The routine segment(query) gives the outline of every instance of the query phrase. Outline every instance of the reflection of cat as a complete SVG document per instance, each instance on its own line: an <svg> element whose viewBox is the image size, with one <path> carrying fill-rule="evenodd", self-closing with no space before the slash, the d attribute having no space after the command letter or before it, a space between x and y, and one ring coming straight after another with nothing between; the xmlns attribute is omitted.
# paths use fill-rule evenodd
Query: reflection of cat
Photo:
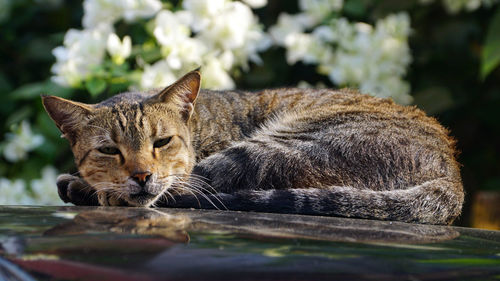
<svg viewBox="0 0 500 281"><path fill-rule="evenodd" d="M198 238L208 234L211 238L215 235L221 238L221 243L231 242L225 239L232 240L240 245L241 239L234 240L235 235L246 238L245 240L274 238L281 239L307 239L346 242L367 242L399 244L415 244L439 242L455 238L460 235L458 231L451 227L445 226L414 224L394 222L350 219L320 216L306 216L225 211L221 212L202 211L185 209L110 208L106 207L90 207L82 210L77 207L63 207L57 211L63 212L78 213L74 218L52 227L44 232L44 236L73 235L80 235L100 233L133 234L152 236L165 238L171 242L186 243L190 241L190 234L199 237L194 239L195 244L212 241ZM2 240L0 238L0 254ZM141 245L134 244L137 249Z"/></svg>
<svg viewBox="0 0 500 281"><path fill-rule="evenodd" d="M180 242L185 243L189 241L189 234L185 231L191 222L189 217L181 215L175 215L175 216L146 209L137 209L130 212L125 212L121 210L112 209L112 210L93 209L93 210L81 212L73 219L64 223L55 226L44 232L44 235L78 235L86 233L107 232L156 236L162 237L174 242Z"/></svg>
<svg viewBox="0 0 500 281"><path fill-rule="evenodd" d="M459 215L464 198L458 165L454 158L454 141L438 123L416 108L399 106L389 100L376 98L348 91L288 89L266 90L254 93L235 91L200 91L200 72L192 71L162 91L132 92L121 94L95 105L83 104L51 96L42 97L45 108L71 145L82 179L66 175L59 178L59 191L63 200L83 204L97 203L92 194L96 193L99 205L210 207L206 202L221 200L228 209L341 216L443 224L450 223Z"/></svg>

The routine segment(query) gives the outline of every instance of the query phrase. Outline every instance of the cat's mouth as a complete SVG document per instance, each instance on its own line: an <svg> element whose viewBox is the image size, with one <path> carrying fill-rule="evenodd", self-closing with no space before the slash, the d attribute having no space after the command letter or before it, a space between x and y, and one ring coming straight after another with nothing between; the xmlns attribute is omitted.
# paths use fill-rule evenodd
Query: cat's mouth
<svg viewBox="0 0 500 281"><path fill-rule="evenodd" d="M158 181L154 178L151 178L149 182L142 186L141 186L134 182L128 181L123 188L123 191L119 197L114 201L123 202L117 204L121 204L136 207L149 207L162 197L162 195L165 191L172 183L169 181ZM112 204L114 202L109 202Z"/></svg>
<svg viewBox="0 0 500 281"><path fill-rule="evenodd" d="M128 200L127 200L130 205L138 207L145 207L149 206L155 202L159 196L158 194L153 194L143 190L138 193L132 194L130 194Z"/></svg>
<svg viewBox="0 0 500 281"><path fill-rule="evenodd" d="M148 207L150 206L160 198L162 193L163 193L164 188L157 184L155 185L151 185L146 188L144 188L137 192L128 194L126 201L128 201L128 204L133 206L140 207Z"/></svg>
<svg viewBox="0 0 500 281"><path fill-rule="evenodd" d="M134 194L130 194L130 198L134 200L138 200L149 199L154 197L158 195L156 195L152 194L143 190L138 193Z"/></svg>

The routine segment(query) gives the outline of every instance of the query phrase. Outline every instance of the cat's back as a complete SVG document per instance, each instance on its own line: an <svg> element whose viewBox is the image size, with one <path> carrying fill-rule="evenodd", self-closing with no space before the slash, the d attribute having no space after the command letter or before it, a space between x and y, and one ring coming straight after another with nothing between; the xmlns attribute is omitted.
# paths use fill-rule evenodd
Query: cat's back
<svg viewBox="0 0 500 281"><path fill-rule="evenodd" d="M400 128L429 130L433 134L440 135L446 143L452 145L454 140L448 137L448 131L438 123L435 118L427 116L423 111L414 106L403 106L395 103L390 99L375 97L361 93L352 89L342 89L338 90L326 89L277 88L252 92L246 91L216 91L202 90L196 104L196 110L198 114L198 118L228 124L232 123L237 126L244 125L245 121L250 122L249 126L260 127L262 123L283 115L299 115L310 123L321 122L328 120L337 124L354 122L361 126L371 126L375 123L385 123Z"/></svg>
<svg viewBox="0 0 500 281"><path fill-rule="evenodd" d="M229 91L225 92L201 92L198 118L204 118L203 126L199 126L201 133L197 136L203 157L228 146L235 141L244 140L251 136L257 141L268 140L281 149L294 146L310 155L317 155L318 159L323 158L327 155L334 155L335 160L328 160L346 173L351 170L353 182L362 178L365 186L372 185L390 187L393 183L387 178L398 178L403 180L395 186L413 184L444 175L452 174L454 178L459 178L459 170L455 158L455 140L449 136L448 131L433 118L414 106L404 106L395 104L392 100L374 97L351 90L281 88L252 92ZM377 181L382 181L389 184L378 185ZM211 148L205 151L204 147Z"/></svg>

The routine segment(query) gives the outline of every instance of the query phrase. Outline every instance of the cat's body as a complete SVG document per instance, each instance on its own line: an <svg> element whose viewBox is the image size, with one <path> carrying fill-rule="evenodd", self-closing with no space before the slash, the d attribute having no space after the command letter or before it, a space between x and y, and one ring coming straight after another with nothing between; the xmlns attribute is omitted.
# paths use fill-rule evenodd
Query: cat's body
<svg viewBox="0 0 500 281"><path fill-rule="evenodd" d="M49 97L43 100L47 110L71 143L81 175L96 190L101 205L150 205L180 207L227 208L233 210L243 210L342 216L441 224L450 223L459 215L463 199L463 192L458 165L455 159L454 140L447 136L447 131L434 120L416 108L399 106L388 100L376 98L346 90L276 89L252 93L235 91L202 91L194 103L199 87L199 74L192 72L165 90L122 94L94 106L73 103L61 111L55 107L68 106L67 101ZM87 184L77 178L67 176L61 178L62 198L79 203L84 194L66 189L80 189ZM79 121L63 122L60 117L74 114ZM72 106L84 107L85 114ZM144 197L143 190L154 195Z"/></svg>

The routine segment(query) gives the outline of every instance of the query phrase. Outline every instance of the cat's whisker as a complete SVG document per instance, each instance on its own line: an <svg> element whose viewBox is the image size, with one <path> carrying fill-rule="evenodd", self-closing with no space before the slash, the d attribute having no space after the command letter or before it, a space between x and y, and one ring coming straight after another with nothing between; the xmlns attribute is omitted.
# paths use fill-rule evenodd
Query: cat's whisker
<svg viewBox="0 0 500 281"><path fill-rule="evenodd" d="M226 209L228 209L222 201L220 197L217 193L213 193L209 190L201 186L191 185L192 188L197 188L199 192L203 194L208 193L210 195ZM214 203L211 202L213 206L214 205L215 207ZM200 189L202 190L199 190ZM204 191L206 192L203 192Z"/></svg>
<svg viewBox="0 0 500 281"><path fill-rule="evenodd" d="M94 196L95 195L99 196L101 194L105 195L109 198L110 195L115 196L119 201L123 196L127 194L118 187L121 187L122 185L115 183L102 181L104 182L93 183L92 187L94 191L93 192L90 196Z"/></svg>
<svg viewBox="0 0 500 281"><path fill-rule="evenodd" d="M155 203L161 201L159 200L164 198L166 202L167 205L169 200L171 198L174 202L175 204L176 200L175 197L167 190L166 189ZM170 198L169 197L170 195Z"/></svg>
<svg viewBox="0 0 500 281"><path fill-rule="evenodd" d="M200 178L193 177L192 179L189 175L188 179L185 179L183 178L187 176L182 175L182 177L178 177L180 176L173 174L175 175L171 175L176 177L184 182L189 182L201 188L208 193L212 195L217 196L216 194L218 193L212 186L202 179L200 179L205 177L199 176ZM207 186L207 188L202 187L204 186ZM208 190L208 188L210 189L212 190Z"/></svg>
<svg viewBox="0 0 500 281"><path fill-rule="evenodd" d="M158 200L154 202L154 203L152 204L156 206L156 202L157 202L164 199L166 204L168 205L168 199L169 199L167 195L164 193L162 193L158 199Z"/></svg>
<svg viewBox="0 0 500 281"><path fill-rule="evenodd" d="M197 187L188 182L181 182L185 185L183 185L184 189L193 194L195 192L200 195L205 199L213 206L217 209L221 209L210 199L211 198L197 188L199 187ZM219 198L216 197L216 195L213 195L217 200L220 203L227 209L227 207L221 202ZM196 195L195 198L197 198Z"/></svg>
<svg viewBox="0 0 500 281"><path fill-rule="evenodd" d="M196 200L197 200L199 207L200 209L201 207L201 203L196 195L191 189L187 188L185 190L193 195Z"/></svg>
<svg viewBox="0 0 500 281"><path fill-rule="evenodd" d="M204 188L207 192L214 193L218 193L211 185L204 181L198 179L192 178L187 181L192 182L199 185L200 186L206 186L206 188Z"/></svg>
<svg viewBox="0 0 500 281"><path fill-rule="evenodd" d="M175 204L176 201L175 197L167 190L164 191L164 196L165 194L171 197ZM168 197L165 198L168 200Z"/></svg>
<svg viewBox="0 0 500 281"><path fill-rule="evenodd" d="M178 190L177 188L173 188L171 189L170 190L170 191L175 192L177 196L181 196L182 195Z"/></svg>
<svg viewBox="0 0 500 281"><path fill-rule="evenodd" d="M213 192L213 194L218 193L211 185L207 182L209 179L200 175L194 174L192 174L188 175L179 175L187 178L186 181L192 181L197 183L201 183L202 185L206 186L212 190ZM179 176L178 174L174 174L175 176Z"/></svg>
<svg viewBox="0 0 500 281"><path fill-rule="evenodd" d="M193 191L197 193L207 200L207 201L217 209L219 210L219 207L208 197L210 196L208 196L199 190L193 187L190 187L192 191ZM200 207L201 209L201 206Z"/></svg>
<svg viewBox="0 0 500 281"><path fill-rule="evenodd" d="M185 183L188 184L192 187L194 187L201 190L198 191L204 194L207 193L212 196L226 209L228 209L222 201L220 197L213 187L212 187L207 183L202 181L198 182L194 182L194 184L190 179L189 181ZM214 191L209 190L202 185L205 185L211 188ZM215 206L212 202L211 203Z"/></svg>

